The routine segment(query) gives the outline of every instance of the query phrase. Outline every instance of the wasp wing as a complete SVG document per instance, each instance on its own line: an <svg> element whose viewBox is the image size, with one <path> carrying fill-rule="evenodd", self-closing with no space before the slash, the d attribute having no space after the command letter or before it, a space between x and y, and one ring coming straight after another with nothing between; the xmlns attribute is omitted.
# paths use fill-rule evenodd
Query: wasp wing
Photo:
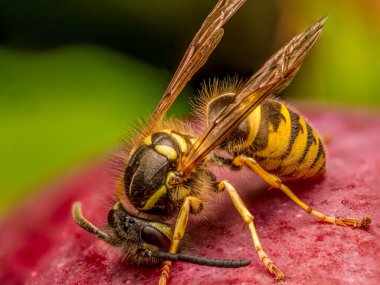
<svg viewBox="0 0 380 285"><path fill-rule="evenodd" d="M248 116L251 112L261 104L264 99L271 95L279 92L289 85L307 55L320 37L322 32L322 28L327 17L323 17L318 21L307 29L302 33L296 36L287 44L270 58L259 71L249 78L242 88L238 90L235 96L235 101L210 124L188 151L181 159L177 168L178 172L183 178L187 177L196 164L200 161L211 151L223 142Z"/></svg>
<svg viewBox="0 0 380 285"><path fill-rule="evenodd" d="M183 89L187 83L192 77L205 63L212 52L220 41L223 35L223 26L238 9L244 4L245 0L220 0L208 16L190 44L174 75L163 96L150 119L147 128L152 129L156 123L160 121L171 105Z"/></svg>

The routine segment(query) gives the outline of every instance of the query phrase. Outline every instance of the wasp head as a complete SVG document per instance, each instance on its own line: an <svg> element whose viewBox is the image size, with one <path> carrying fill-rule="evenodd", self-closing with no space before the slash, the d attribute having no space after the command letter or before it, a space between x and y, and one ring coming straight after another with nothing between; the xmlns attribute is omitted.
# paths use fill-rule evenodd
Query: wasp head
<svg viewBox="0 0 380 285"><path fill-rule="evenodd" d="M164 223L151 221L136 217L129 214L124 210L120 203L116 203L114 207L108 212L108 231L111 237L112 244L116 246L122 247L122 251L125 255L126 259L138 264L152 265L158 263L161 259L145 255L146 250L153 251L168 251L172 237L172 228L168 225Z"/></svg>

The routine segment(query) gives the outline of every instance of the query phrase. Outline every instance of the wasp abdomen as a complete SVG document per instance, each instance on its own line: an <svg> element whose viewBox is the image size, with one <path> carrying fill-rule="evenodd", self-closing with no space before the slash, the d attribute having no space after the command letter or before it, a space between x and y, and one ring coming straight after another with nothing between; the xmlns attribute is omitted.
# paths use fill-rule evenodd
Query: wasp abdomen
<svg viewBox="0 0 380 285"><path fill-rule="evenodd" d="M316 132L304 119L304 118L285 105L275 100L266 100L260 107L260 123L254 140L251 145L254 157L264 169L275 174L292 179L311 177L321 174L325 171L325 152L321 140ZM252 115L247 119L252 121Z"/></svg>
<svg viewBox="0 0 380 285"><path fill-rule="evenodd" d="M321 141L316 132L303 118L290 108L278 101L273 99L267 99L257 108L241 124L229 137L223 146L226 150L235 156L241 154L252 157L267 171L282 177L293 179L313 177L325 172L325 152ZM231 104L227 99L232 100L233 95L225 94L210 101L209 112L208 117L209 121Z"/></svg>

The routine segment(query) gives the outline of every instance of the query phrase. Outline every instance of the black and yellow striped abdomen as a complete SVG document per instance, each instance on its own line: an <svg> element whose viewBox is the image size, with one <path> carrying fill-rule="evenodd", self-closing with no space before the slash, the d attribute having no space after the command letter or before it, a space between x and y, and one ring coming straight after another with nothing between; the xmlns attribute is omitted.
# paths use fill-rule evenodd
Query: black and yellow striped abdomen
<svg viewBox="0 0 380 285"><path fill-rule="evenodd" d="M278 176L292 179L307 178L317 176L325 172L325 161L326 157L323 145L317 133L303 118L290 108L278 101L273 99L268 99L252 112L249 116L232 135L227 144L228 151L234 155L244 154L254 158L265 170Z"/></svg>

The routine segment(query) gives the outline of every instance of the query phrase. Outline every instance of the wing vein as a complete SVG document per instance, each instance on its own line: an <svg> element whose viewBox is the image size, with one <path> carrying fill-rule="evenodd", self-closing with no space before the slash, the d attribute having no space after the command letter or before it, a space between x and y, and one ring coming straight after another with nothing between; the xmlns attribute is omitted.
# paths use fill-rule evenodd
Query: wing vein
<svg viewBox="0 0 380 285"><path fill-rule="evenodd" d="M202 163L203 159L214 149L220 145L249 115L258 106L270 95L279 93L290 84L305 58L321 36L323 25L328 17L323 17L318 21L307 29L302 33L296 36L277 52L253 75L247 80L241 90L235 96L235 102L230 105L227 109L216 118L213 124L209 125L188 151L181 159L177 169L184 179L189 175L192 170L198 163Z"/></svg>

